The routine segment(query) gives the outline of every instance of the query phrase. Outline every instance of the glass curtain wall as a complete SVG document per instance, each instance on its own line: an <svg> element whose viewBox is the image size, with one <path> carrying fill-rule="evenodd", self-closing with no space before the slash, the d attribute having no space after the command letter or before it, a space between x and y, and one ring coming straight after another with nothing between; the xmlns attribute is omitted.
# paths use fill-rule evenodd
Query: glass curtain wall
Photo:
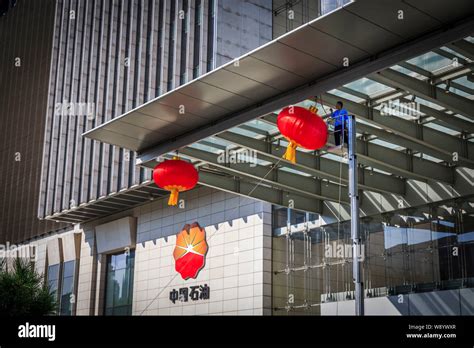
<svg viewBox="0 0 474 348"><path fill-rule="evenodd" d="M52 265L49 265L47 269L47 281L49 285L51 293L53 294L55 299L59 303L60 278L61 265L60 263Z"/></svg>
<svg viewBox="0 0 474 348"><path fill-rule="evenodd" d="M364 247L359 254L363 261L363 274L366 296L371 297L474 287L474 196L462 199L447 201L425 206L400 210L394 212L361 218L361 229ZM320 314L320 303L328 301L342 301L354 298L352 276L352 255L350 233L350 221L323 225L316 216L290 210L286 208L274 208L273 263L273 297L274 315L289 315Z"/></svg>
<svg viewBox="0 0 474 348"><path fill-rule="evenodd" d="M61 285L61 289L60 306L59 311L60 315L72 315L74 311L75 299L75 284L76 264L77 264L75 260L71 260L63 263L63 268Z"/></svg>
<svg viewBox="0 0 474 348"><path fill-rule="evenodd" d="M132 315L133 286L134 264L135 253L133 249L129 251L117 254L107 256L106 290L105 307L105 315Z"/></svg>
<svg viewBox="0 0 474 348"><path fill-rule="evenodd" d="M72 260L48 266L47 273L47 281L54 296L57 302L57 315L73 315L75 310L76 298L76 282L77 264L76 260Z"/></svg>

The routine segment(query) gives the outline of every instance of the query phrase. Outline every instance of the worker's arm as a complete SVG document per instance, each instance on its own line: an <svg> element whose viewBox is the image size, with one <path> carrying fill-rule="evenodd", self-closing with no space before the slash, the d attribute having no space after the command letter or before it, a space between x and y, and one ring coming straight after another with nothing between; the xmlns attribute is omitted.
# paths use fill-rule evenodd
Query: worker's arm
<svg viewBox="0 0 474 348"><path fill-rule="evenodd" d="M330 124L334 124L335 119L334 117L334 113L332 108L330 108L330 113L328 117L326 119L327 123Z"/></svg>

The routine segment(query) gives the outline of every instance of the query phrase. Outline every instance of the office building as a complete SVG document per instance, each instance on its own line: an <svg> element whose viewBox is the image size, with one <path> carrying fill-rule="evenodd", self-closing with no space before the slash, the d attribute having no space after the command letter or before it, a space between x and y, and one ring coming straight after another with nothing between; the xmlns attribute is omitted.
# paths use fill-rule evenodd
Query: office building
<svg viewBox="0 0 474 348"><path fill-rule="evenodd" d="M472 315L474 311L474 137L473 99L474 21L470 1L456 0L451 4L421 0L387 1L152 0L148 1L46 0L41 8L20 0L0 18L0 34L10 47L2 53L2 91L4 146L2 241L35 247L35 265L56 292L62 315L342 315L354 313L350 219L347 159L331 147L335 141L331 133L326 147L312 152L298 147L295 164L282 158L288 143L277 128L277 114L285 105L314 106L325 119L340 100L356 120L363 273L366 314L411 315ZM169 192L154 185L151 172L159 162L177 156L193 164L200 176L196 189L180 193L178 206L167 205ZM200 241L202 251L181 254ZM21 161L13 162L16 151L22 153ZM22 66L14 66L18 55Z"/></svg>

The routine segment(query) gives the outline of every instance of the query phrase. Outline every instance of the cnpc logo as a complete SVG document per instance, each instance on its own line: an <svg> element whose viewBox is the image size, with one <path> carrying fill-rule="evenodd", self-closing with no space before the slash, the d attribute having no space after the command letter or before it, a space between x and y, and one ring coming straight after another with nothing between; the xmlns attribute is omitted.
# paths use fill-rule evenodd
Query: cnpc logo
<svg viewBox="0 0 474 348"><path fill-rule="evenodd" d="M186 224L176 237L176 245L173 254L175 262L175 269L181 276L185 280L192 278L195 280L199 273L205 266L205 260L208 248L205 231L196 221L192 224Z"/></svg>

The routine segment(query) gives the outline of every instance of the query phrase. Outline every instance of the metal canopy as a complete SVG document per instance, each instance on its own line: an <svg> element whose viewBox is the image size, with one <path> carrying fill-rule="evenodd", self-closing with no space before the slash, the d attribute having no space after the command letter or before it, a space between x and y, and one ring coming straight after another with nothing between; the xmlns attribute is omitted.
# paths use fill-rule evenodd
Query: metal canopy
<svg viewBox="0 0 474 348"><path fill-rule="evenodd" d="M421 202L405 195L408 188L427 198L429 189L440 199L474 193L474 122L470 110L474 109L472 76L474 55L474 39L468 36L474 32L473 9L469 1L455 0L449 4L429 1L368 0L355 2L317 19L214 71L200 77L84 134L88 137L139 152L137 164L153 169L159 156L169 157L171 151L179 149L181 156L190 161L198 168L202 185L284 206L291 200L294 208L317 213L327 209L340 219L350 218L346 200L348 187L347 165L343 159L323 149L315 152L298 148L296 165L281 159L287 143L276 128L276 111L289 104L314 105L314 100L303 100L311 96L318 96L316 106L324 117L339 99L357 119L357 154L359 162L359 188L361 192L361 215L396 209L402 201L405 207ZM132 207L164 194L149 181L135 189L106 197L46 218L72 222L86 221ZM397 99L407 103L416 100L419 106L418 118L414 119L402 113L388 117L382 114L383 105ZM237 151L254 151L258 160L255 166L239 163L221 163L218 156L228 150ZM460 176L472 184L468 190L455 191L458 167ZM343 58L349 58L349 67L343 66ZM403 20L397 18L402 10ZM420 182L427 184L422 190Z"/></svg>
<svg viewBox="0 0 474 348"><path fill-rule="evenodd" d="M455 0L448 6L441 2L421 1L374 0L354 2L316 19L223 66L153 100L84 134L87 137L136 151L143 162L147 160L262 115L290 103L295 102L296 94L287 100L281 97L293 91L316 84L324 78L331 77L328 82L320 84L324 91L355 79L385 66L372 65L373 71L358 68L352 75L346 72L357 67L357 63L371 60L387 50L405 45L413 38L436 33L429 45L439 46L439 40L453 39L452 35L460 34L440 30L448 24L458 24L457 31L472 31L472 22L461 23L474 12L470 0ZM417 55L416 49L424 48L418 41L407 54ZM392 53L393 59L402 60ZM390 64L388 60L379 64ZM401 12L404 19L398 19ZM308 95L300 95L300 100Z"/></svg>
<svg viewBox="0 0 474 348"><path fill-rule="evenodd" d="M110 215L148 202L152 200L161 198L166 196L168 192L158 188L149 180L139 185L135 186L127 190L122 190L89 202L81 204L50 216L45 217L45 219L74 224L92 220L99 218L103 216Z"/></svg>

